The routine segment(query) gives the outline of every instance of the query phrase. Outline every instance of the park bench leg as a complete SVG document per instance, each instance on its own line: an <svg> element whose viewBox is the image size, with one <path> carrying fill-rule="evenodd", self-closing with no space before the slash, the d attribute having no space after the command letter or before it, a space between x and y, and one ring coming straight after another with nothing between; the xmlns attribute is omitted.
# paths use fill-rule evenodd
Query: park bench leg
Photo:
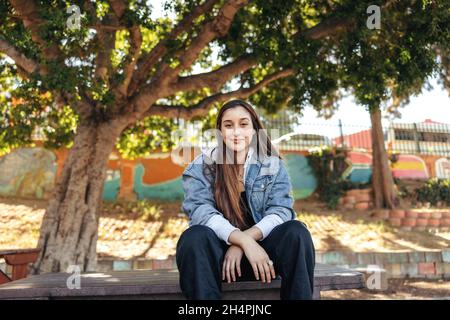
<svg viewBox="0 0 450 320"><path fill-rule="evenodd" d="M12 279L1 270L0 271L0 285L12 281Z"/></svg>
<svg viewBox="0 0 450 320"><path fill-rule="evenodd" d="M32 253L19 253L17 254L4 256L6 263L12 266L12 281L18 280L27 277L28 273L28 264L35 262L39 254L37 251Z"/></svg>
<svg viewBox="0 0 450 320"><path fill-rule="evenodd" d="M17 265L13 265L12 272L12 281L22 279L27 277L28 273L28 264L21 264Z"/></svg>

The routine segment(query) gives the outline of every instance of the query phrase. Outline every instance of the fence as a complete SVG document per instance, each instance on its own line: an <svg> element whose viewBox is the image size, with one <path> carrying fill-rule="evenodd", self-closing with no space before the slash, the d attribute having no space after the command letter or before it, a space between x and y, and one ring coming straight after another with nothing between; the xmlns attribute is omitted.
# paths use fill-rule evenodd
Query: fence
<svg viewBox="0 0 450 320"><path fill-rule="evenodd" d="M293 126L290 122L277 121L276 126L270 126L269 122L266 127L272 141L280 150L293 151L302 151L325 146L344 148L350 150L372 152L372 131L371 126L343 123L340 119L338 123L325 123L327 122L307 123L299 122ZM383 131L385 146L389 153L410 154L444 156L450 156L450 124L432 122L428 120L421 123L390 123L384 126ZM208 147L214 144L212 137L203 137L198 140ZM291 132L281 135L288 127L293 128Z"/></svg>
<svg viewBox="0 0 450 320"><path fill-rule="evenodd" d="M325 146L343 148L350 150L372 152L372 131L370 126L346 123L340 120L336 123L326 121L313 123L307 123L292 117L281 117L275 120L264 120L263 122L272 141L280 150L293 151L303 151ZM384 125L383 132L385 146L389 153L430 155L450 157L450 124L434 122L428 119L420 123L391 123ZM191 144L207 148L215 144L214 136L202 133L201 122L194 122L182 121L179 123L182 134L175 138L179 142L178 138L183 137L183 140L188 140ZM41 132L35 139L44 139ZM186 134L190 138L186 139Z"/></svg>

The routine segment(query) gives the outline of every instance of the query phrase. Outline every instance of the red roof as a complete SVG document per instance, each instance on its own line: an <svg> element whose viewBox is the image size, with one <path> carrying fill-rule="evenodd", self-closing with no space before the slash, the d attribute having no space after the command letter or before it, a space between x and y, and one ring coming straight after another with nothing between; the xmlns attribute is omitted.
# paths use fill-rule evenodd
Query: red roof
<svg viewBox="0 0 450 320"><path fill-rule="evenodd" d="M372 144L371 129L367 129L353 134L344 135L343 137L345 143L347 147L370 149L372 148ZM336 144L341 144L341 137L337 137L332 140Z"/></svg>
<svg viewBox="0 0 450 320"><path fill-rule="evenodd" d="M431 123L436 124L444 124L446 123L438 122L434 121L430 119L424 119L426 120L422 123L428 123L433 124Z"/></svg>

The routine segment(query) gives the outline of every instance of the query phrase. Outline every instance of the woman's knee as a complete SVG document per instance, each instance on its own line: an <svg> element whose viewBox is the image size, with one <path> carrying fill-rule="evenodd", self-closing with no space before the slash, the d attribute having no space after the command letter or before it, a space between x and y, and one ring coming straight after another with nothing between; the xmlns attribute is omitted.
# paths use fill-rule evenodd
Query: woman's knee
<svg viewBox="0 0 450 320"><path fill-rule="evenodd" d="M312 241L311 235L308 229L304 223L298 220L291 220L284 223L285 224L284 229L285 227L284 233L286 237L290 240L296 240L298 239L303 242L303 243Z"/></svg>
<svg viewBox="0 0 450 320"><path fill-rule="evenodd" d="M207 244L209 241L213 240L216 236L213 230L207 226L201 225L193 225L184 231L180 237L177 244L177 252L181 247L185 250L197 249L203 245Z"/></svg>

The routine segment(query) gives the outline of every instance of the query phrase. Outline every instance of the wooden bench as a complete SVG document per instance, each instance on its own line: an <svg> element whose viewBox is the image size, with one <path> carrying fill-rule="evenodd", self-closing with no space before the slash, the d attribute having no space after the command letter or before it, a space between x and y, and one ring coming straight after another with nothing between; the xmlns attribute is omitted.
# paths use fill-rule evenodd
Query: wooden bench
<svg viewBox="0 0 450 320"><path fill-rule="evenodd" d="M0 285L0 299L168 299L185 299L180 290L178 280L178 270L143 270L81 273L80 288L69 289L67 285L68 279L73 274L65 273L50 273L33 276L6 284ZM364 277L362 273L345 269L322 264L316 264L314 298L320 299L320 291L364 288ZM249 299L258 300L273 299L278 301L281 279L275 279L270 284L254 281L223 283L222 288L222 299L245 300Z"/></svg>
<svg viewBox="0 0 450 320"><path fill-rule="evenodd" d="M10 277L1 270L0 271L0 284L8 283L9 282L18 280L27 277L28 271L28 265L35 262L39 255L40 249L13 249L11 250L0 250L0 259L2 258L5 260L6 264L12 266L12 273Z"/></svg>

